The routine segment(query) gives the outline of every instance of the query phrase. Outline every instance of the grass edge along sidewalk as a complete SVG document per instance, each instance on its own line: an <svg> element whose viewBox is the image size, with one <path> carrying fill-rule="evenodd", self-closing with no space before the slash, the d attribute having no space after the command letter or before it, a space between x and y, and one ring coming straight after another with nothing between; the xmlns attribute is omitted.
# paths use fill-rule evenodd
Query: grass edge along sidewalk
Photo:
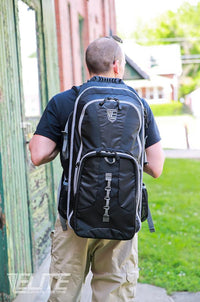
<svg viewBox="0 0 200 302"><path fill-rule="evenodd" d="M190 108L186 105L182 103L176 101L172 101L168 103L158 104L150 104L150 106L152 110L155 117L162 116L175 116L186 115L190 115L192 114Z"/></svg>
<svg viewBox="0 0 200 302"><path fill-rule="evenodd" d="M200 211L199 202L200 198L199 181L200 160L184 159L172 159L167 158L165 164L162 176L158 179L152 179L145 174L144 181L148 187L150 208L153 216L156 229L155 233L149 233L147 223L143 223L142 229L139 233L139 257L140 277L139 282L155 285L166 289L169 294L176 291L185 291L196 292L200 290L200 260L199 256L200 236L200 230L199 223Z"/></svg>

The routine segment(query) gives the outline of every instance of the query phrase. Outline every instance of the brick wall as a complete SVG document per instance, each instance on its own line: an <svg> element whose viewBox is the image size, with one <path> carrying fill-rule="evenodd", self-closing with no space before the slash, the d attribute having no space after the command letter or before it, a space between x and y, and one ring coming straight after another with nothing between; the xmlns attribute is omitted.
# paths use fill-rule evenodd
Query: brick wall
<svg viewBox="0 0 200 302"><path fill-rule="evenodd" d="M111 35L110 33L116 34L116 25L115 4L115 0L55 0L55 5L57 32L58 55L59 63L60 85L61 92L62 91L69 88L73 85L80 85L83 81L88 79L88 75L84 60L84 53L89 43L93 40L101 36Z"/></svg>

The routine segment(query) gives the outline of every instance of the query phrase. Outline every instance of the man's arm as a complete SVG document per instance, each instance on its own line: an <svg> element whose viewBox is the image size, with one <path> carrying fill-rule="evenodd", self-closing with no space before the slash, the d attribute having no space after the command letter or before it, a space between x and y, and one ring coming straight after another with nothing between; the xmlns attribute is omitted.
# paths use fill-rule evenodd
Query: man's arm
<svg viewBox="0 0 200 302"><path fill-rule="evenodd" d="M56 157L59 152L59 150L57 147L56 143L52 140L44 136L35 134L31 140L29 144L29 149L31 153L31 159L34 165L37 166L47 163L51 161Z"/></svg>
<svg viewBox="0 0 200 302"><path fill-rule="evenodd" d="M165 157L164 154L160 141L159 142L154 144L147 148L146 149L147 162L148 162L144 167L144 172L145 172L155 178L158 178L161 174L163 169L164 161Z"/></svg>

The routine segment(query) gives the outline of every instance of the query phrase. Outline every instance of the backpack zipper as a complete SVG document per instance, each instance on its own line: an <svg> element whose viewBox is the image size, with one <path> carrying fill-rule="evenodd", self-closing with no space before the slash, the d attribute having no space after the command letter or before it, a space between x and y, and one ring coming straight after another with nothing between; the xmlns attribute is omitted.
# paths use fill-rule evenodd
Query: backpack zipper
<svg viewBox="0 0 200 302"><path fill-rule="evenodd" d="M77 108L80 97L87 91L91 89L100 89L104 88L111 89L128 91L130 94L130 92L137 98L143 109L143 105L138 95L129 89L127 88L110 87L102 86L90 86L81 92L79 96L77 98L75 102L73 116L72 125L71 138L70 153L69 170L68 181L69 179L68 187L67 206L67 216L69 224L70 226L70 221L73 211L70 214L69 211L70 198L71 190L71 180L72 166L73 148L74 130L75 123L76 117Z"/></svg>
<svg viewBox="0 0 200 302"><path fill-rule="evenodd" d="M77 191L79 180L80 171L82 167L82 164L85 159L85 158L89 158L94 156L98 154L98 153L104 157L112 157L113 154L113 157L120 156L118 157L129 159L134 162L134 166L136 167L136 178L139 179L139 174L140 174L137 160L131 155L121 152L112 152L102 151L98 152L96 151L92 151L87 153L81 158L81 159L79 163L77 165L77 169L76 178L74 178L74 195ZM139 201L140 183L141 182L137 181L137 189L136 208L136 212L138 209Z"/></svg>
<svg viewBox="0 0 200 302"><path fill-rule="evenodd" d="M78 163L80 161L83 145L81 137L81 131L82 123L87 107L93 103L102 101L102 99L95 99L97 100L93 100L84 105L83 109L82 110L79 122L78 128L79 134L81 141L81 143L79 151L77 156L76 163ZM126 101L119 101L122 103L130 105L135 109L138 115L140 123L140 130L142 124L141 117L138 109L135 105L130 102ZM139 147L139 160L141 156L142 145L140 140L139 135L137 135L137 139Z"/></svg>

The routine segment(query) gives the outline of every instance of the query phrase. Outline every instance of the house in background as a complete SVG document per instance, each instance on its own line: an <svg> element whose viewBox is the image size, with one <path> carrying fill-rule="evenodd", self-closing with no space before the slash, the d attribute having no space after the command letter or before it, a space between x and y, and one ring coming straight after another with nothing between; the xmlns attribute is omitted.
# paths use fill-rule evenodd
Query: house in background
<svg viewBox="0 0 200 302"><path fill-rule="evenodd" d="M148 78L150 79L136 80L132 80L126 81L127 85L128 85L134 88L142 98L145 98L150 104L165 103L166 103L172 100L172 89L171 84L169 80L162 77L156 76L152 76Z"/></svg>
<svg viewBox="0 0 200 302"><path fill-rule="evenodd" d="M141 46L136 44L131 40L129 40L124 42L124 48L127 55L136 62L136 64L150 77L142 80L128 80L127 84L131 86L138 91L139 95L149 101L149 103L165 103L173 100L178 101L178 89L179 77L182 71L180 45L176 44L165 45L147 46Z"/></svg>
<svg viewBox="0 0 200 302"><path fill-rule="evenodd" d="M128 83L128 81L135 80L140 80L149 79L149 75L140 68L131 58L126 55L125 56L126 63L125 67L125 71L123 79Z"/></svg>
<svg viewBox="0 0 200 302"><path fill-rule="evenodd" d="M188 105L195 117L196 117L200 118L200 88L199 88L195 90L189 94L185 96L185 104Z"/></svg>

